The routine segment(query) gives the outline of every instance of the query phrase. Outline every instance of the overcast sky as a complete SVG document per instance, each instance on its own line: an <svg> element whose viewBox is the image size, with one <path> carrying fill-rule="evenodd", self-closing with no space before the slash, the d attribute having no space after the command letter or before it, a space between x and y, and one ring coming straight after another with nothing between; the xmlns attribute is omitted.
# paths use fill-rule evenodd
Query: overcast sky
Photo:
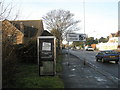
<svg viewBox="0 0 120 90"><path fill-rule="evenodd" d="M81 21L79 25L80 29L77 33L84 33L84 24L83 1L85 1L85 33L89 35L87 36L93 36L98 38L103 36L104 37L108 36L111 33L116 33L118 30L118 1L120 0L16 0L15 2L20 8L20 15L19 20L37 20L42 19L43 16L48 12L55 9L61 9L68 10L75 15L75 20L79 20Z"/></svg>

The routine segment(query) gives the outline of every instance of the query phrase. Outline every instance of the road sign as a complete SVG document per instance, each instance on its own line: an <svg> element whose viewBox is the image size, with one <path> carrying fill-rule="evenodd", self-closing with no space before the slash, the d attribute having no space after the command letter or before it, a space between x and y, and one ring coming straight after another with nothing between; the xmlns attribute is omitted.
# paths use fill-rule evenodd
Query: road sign
<svg viewBox="0 0 120 90"><path fill-rule="evenodd" d="M72 33L68 33L67 36L67 41L86 41L86 34L82 34Z"/></svg>

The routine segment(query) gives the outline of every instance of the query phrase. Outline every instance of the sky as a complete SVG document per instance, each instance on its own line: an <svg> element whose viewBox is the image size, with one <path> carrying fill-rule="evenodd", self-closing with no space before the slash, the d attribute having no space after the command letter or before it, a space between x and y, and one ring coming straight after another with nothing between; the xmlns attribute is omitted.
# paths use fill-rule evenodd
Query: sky
<svg viewBox="0 0 120 90"><path fill-rule="evenodd" d="M91 36L96 38L105 37L106 37L110 35L110 33L116 33L118 30L118 1L120 0L14 0L16 5L19 7L20 7L20 15L18 19L21 20L41 20L44 15L46 15L46 13L51 11L52 10L59 9L68 10L75 15L74 18L75 20L79 20L81 21L78 25L78 26L80 30L75 33L84 33L88 35L90 38ZM85 6L84 8L83 1L85 2ZM85 24L84 23L84 19L85 20ZM85 30L84 28L84 24L85 26ZM7 0L8 3L9 0ZM45 26L44 28L46 29ZM85 13L84 12L85 9ZM85 14L85 18L84 17Z"/></svg>

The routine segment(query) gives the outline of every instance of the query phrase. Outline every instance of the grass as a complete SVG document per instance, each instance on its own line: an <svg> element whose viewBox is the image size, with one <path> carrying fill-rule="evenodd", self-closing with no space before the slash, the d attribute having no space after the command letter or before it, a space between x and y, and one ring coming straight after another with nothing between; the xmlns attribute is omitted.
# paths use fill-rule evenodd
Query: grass
<svg viewBox="0 0 120 90"><path fill-rule="evenodd" d="M16 83L15 88L64 88L64 85L62 81L59 77L60 76L44 76L40 77L38 74L38 66L35 64L19 64L18 69L17 67L17 72L15 76L16 76Z"/></svg>
<svg viewBox="0 0 120 90"><path fill-rule="evenodd" d="M15 84L13 88L64 88L64 86L63 82L59 77L58 75L54 76L39 76L38 66L37 64L25 63L19 63L17 67L17 71L15 75L16 80ZM61 60L62 60L62 56L58 56L60 57L57 57L57 66L56 64L57 68L56 66L57 72L58 72L62 71Z"/></svg>

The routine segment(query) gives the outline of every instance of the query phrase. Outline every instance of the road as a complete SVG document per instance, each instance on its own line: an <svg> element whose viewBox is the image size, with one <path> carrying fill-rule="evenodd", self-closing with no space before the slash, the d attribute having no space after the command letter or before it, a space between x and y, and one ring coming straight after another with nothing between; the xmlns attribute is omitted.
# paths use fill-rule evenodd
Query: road
<svg viewBox="0 0 120 90"><path fill-rule="evenodd" d="M119 64L115 64L115 62L105 63L100 62L96 62L95 55L99 52L94 51L90 51L78 50L69 50L70 53L78 57L82 60L85 60L86 62L91 64L91 65L99 70L101 70L116 78L118 79L118 75L119 75L118 73L119 71L118 72L119 68L118 70L120 63Z"/></svg>
<svg viewBox="0 0 120 90"><path fill-rule="evenodd" d="M102 74L93 68L91 68L89 64L84 64L84 61L83 60L85 55L87 59L88 56L89 58L88 53L92 55L95 55L96 52L87 52L85 53L84 51L84 56L82 55L83 53L82 51L74 51L70 50L70 53L73 53L72 54L68 54L67 55L67 51L65 50L63 50L63 60L62 64L63 66L63 70L60 75L64 82L65 88L97 88L95 89L100 88L104 88L102 89L106 90L106 88L116 88L116 90L118 90L118 82L113 82L113 80L112 80L107 77L105 76L107 75ZM75 56L76 55L78 56L81 58L78 58ZM73 54L75 54L75 55L72 55ZM93 58L92 56L91 59Z"/></svg>

